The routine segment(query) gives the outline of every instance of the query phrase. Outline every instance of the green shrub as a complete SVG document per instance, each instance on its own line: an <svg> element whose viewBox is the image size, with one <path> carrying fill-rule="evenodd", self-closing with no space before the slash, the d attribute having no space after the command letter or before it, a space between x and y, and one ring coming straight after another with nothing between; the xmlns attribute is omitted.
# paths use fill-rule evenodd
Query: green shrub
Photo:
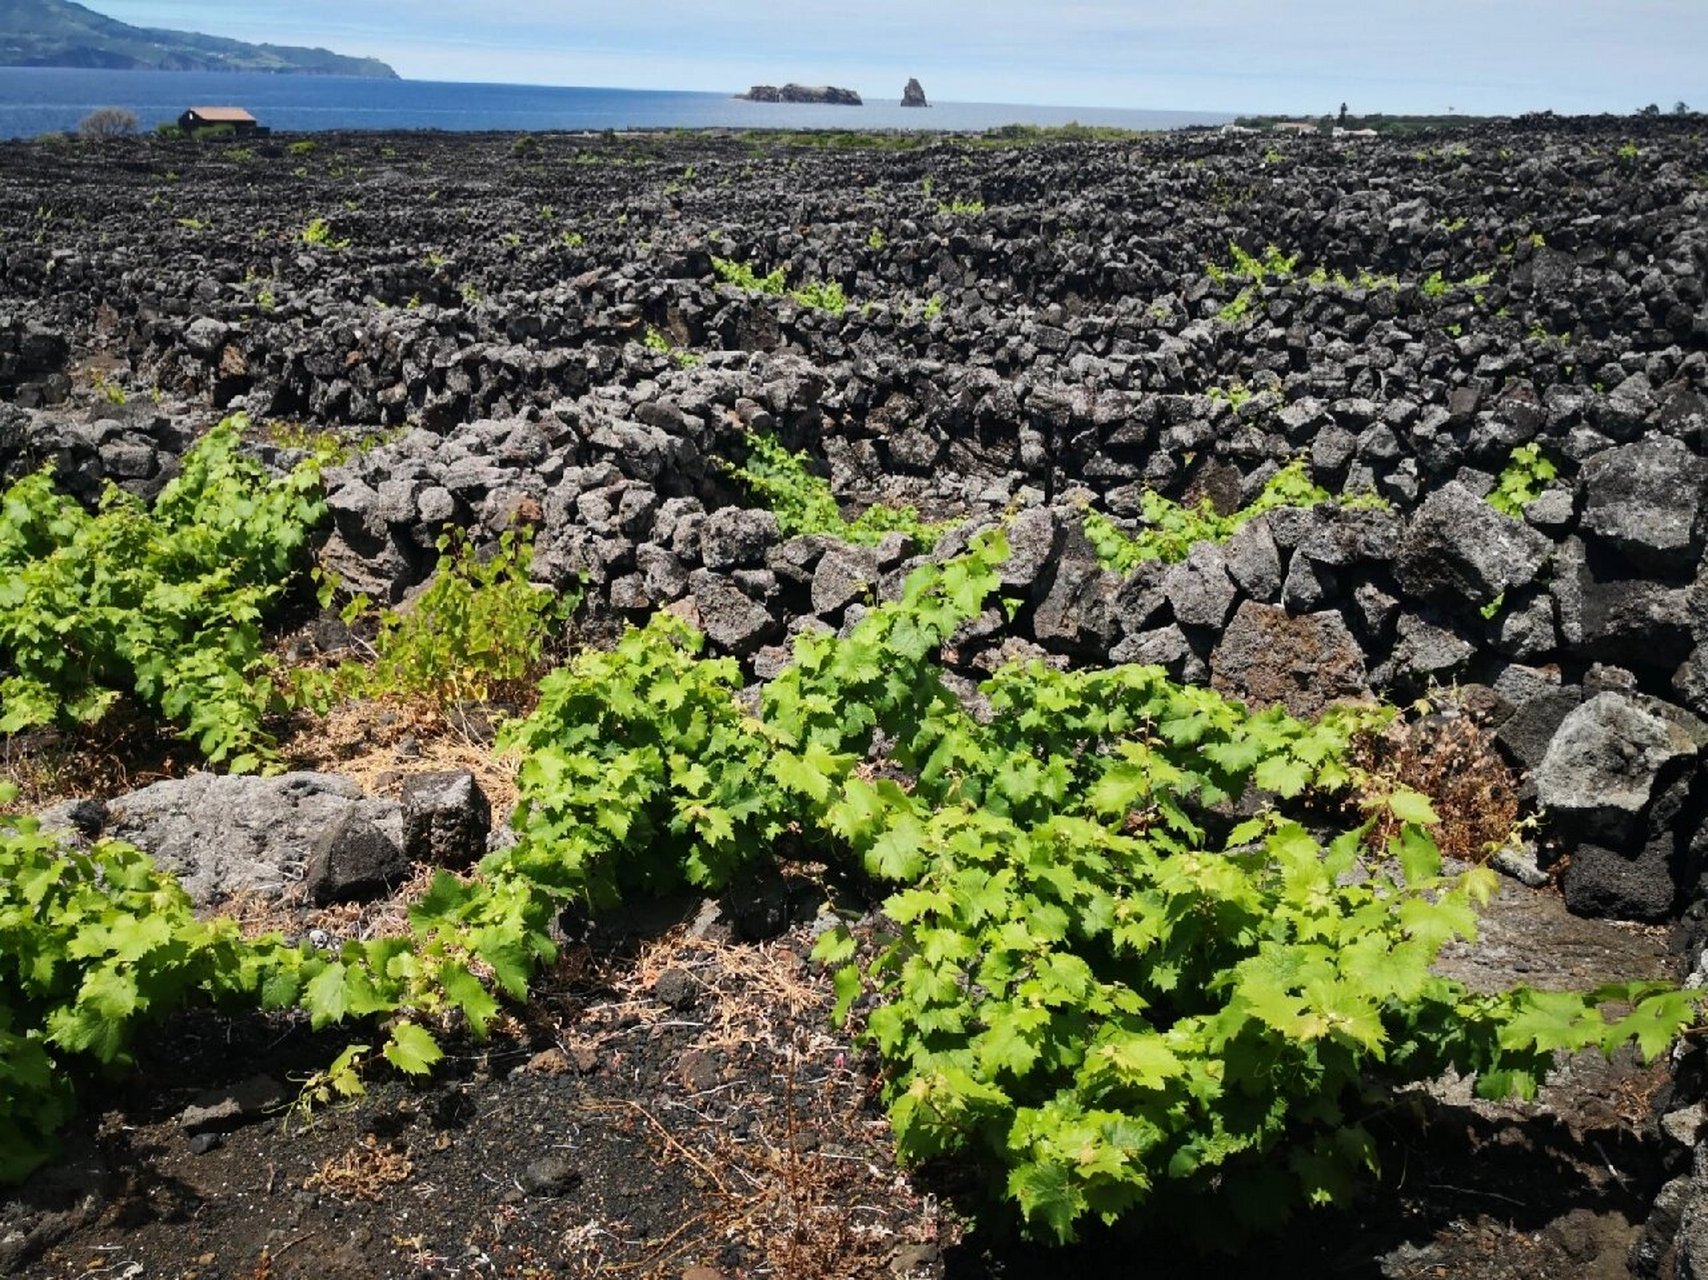
<svg viewBox="0 0 1708 1280"><path fill-rule="evenodd" d="M852 522L846 520L827 480L809 471L807 454L792 454L771 436L750 435L748 460L732 473L774 513L785 536L824 535L857 545L874 545L893 532L904 533L915 546L931 547L949 526L922 521L914 507L871 506Z"/></svg>
<svg viewBox="0 0 1708 1280"><path fill-rule="evenodd" d="M553 953L548 926L566 903L692 884L713 890L768 859L782 832L887 893L876 954L863 965L850 932L828 931L814 953L831 966L842 1014L866 991L877 998L859 1037L883 1059L883 1095L903 1158L957 1157L1040 1238L1069 1239L1083 1220L1161 1213L1195 1218L1216 1235L1272 1223L1291 1208L1344 1198L1375 1161L1366 1119L1393 1105L1397 1088L1455 1069L1475 1077L1480 1095L1526 1094L1560 1051L1634 1043L1653 1058L1696 1016L1699 995L1633 982L1582 993L1475 993L1430 971L1443 944L1475 932L1475 909L1496 887L1487 868L1447 876L1428 830L1436 815L1417 792L1375 786L1348 762L1351 739L1383 713L1343 709L1307 724L1273 711L1253 715L1209 690L1175 687L1154 667L1062 674L1037 665L1005 669L982 687L995 715L975 719L944 683L938 652L995 594L1008 546L991 532L954 560L915 571L897 601L871 609L847 635L807 634L751 715L733 662L697 659L700 639L668 615L545 680L536 712L504 733L523 753L517 845L489 856L468 881L443 872L409 913L410 934L315 952L203 923L143 855L112 846L68 857L26 822L0 833L0 1176L26 1173L68 1107L67 1064L121 1061L137 1023L189 1002L304 1008L317 1028L351 1019L389 1020L384 1058L402 1072L423 1073L442 1055L431 1027L454 1014L478 1035ZM1398 833L1360 868L1368 828L1357 810ZM1242 796L1243 821L1219 835L1203 820ZM329 1069L347 1076L355 1045ZM1294 813L1309 798L1311 829Z"/></svg>
<svg viewBox="0 0 1708 1280"><path fill-rule="evenodd" d="M811 282L790 293L790 297L802 306L840 316L846 312L848 302L841 284L837 282Z"/></svg>
<svg viewBox="0 0 1708 1280"><path fill-rule="evenodd" d="M695 353L677 346L669 336L655 326L649 324L646 328L642 342L647 349L666 355L679 367L686 368L701 364L701 357Z"/></svg>
<svg viewBox="0 0 1708 1280"><path fill-rule="evenodd" d="M1207 500L1189 508L1148 490L1141 497L1143 525L1135 535L1128 535L1108 517L1089 508L1082 515L1084 530L1102 565L1125 575L1144 561L1159 560L1170 563L1185 559L1193 546L1202 541L1224 542L1252 519L1282 507L1309 507L1330 502L1353 508L1385 508L1388 504L1373 495L1333 496L1310 480L1303 459L1296 459L1274 475L1250 504L1228 516L1218 515Z"/></svg>
<svg viewBox="0 0 1708 1280"><path fill-rule="evenodd" d="M1638 982L1580 994L1475 993L1430 971L1442 945L1468 935L1497 878L1485 868L1448 876L1428 832L1436 815L1417 792L1369 789L1347 762L1351 740L1382 713L1344 709L1307 724L1273 711L1254 716L1209 690L1175 687L1154 667L1079 673L1008 667L982 687L995 715L975 720L945 686L935 654L995 591L1006 544L987 534L962 558L912 574L900 601L872 609L847 636L801 636L793 665L765 688L757 718L739 708L733 664L695 662L697 638L666 617L549 682L539 710L511 741L524 750L522 838L503 870L598 903L633 888L717 887L761 861L782 831L889 889L876 951L861 965L852 933L828 932L814 954L833 967L842 1012L863 992L877 997L859 1037L883 1060L883 1095L903 1160L956 1158L1043 1239L1071 1239L1082 1219L1188 1214L1221 1234L1271 1225L1293 1208L1346 1198L1376 1160L1365 1121L1392 1104L1393 1090L1455 1068L1473 1076L1484 1097L1528 1092L1559 1049L1636 1043L1652 1058L1695 1016L1698 996ZM1308 794L1348 797L1398 834L1356 875L1368 826L1352 817L1325 845L1289 809ZM1257 788L1258 810L1222 837L1211 837L1201 816ZM1603 1016L1618 1001L1636 1006L1621 1018Z"/></svg>
<svg viewBox="0 0 1708 1280"><path fill-rule="evenodd" d="M513 529L502 534L496 545L482 552L460 531L449 531L436 540L441 562L425 590L405 608L382 610L368 661L347 661L329 671L303 669L292 673L298 701L323 707L336 697L387 698L444 713L467 704L524 697L529 683L538 674L547 646L577 602L531 581L532 538ZM358 595L343 609L345 621L353 623L370 612L371 600Z"/></svg>
<svg viewBox="0 0 1708 1280"><path fill-rule="evenodd" d="M310 534L325 516L317 467L309 462L280 479L237 451L246 420L239 414L210 431L184 458L181 474L165 487L152 507L109 484L94 515L56 489L49 469L12 485L0 507L0 734L48 724L95 723L127 692L177 725L211 761L227 761L234 771L257 767L269 748L261 721L274 702L274 686L260 628L292 582L306 571Z"/></svg>
<svg viewBox="0 0 1708 1280"><path fill-rule="evenodd" d="M234 921L201 922L181 887L136 850L106 841L87 852L66 847L28 819L0 820L0 1183L18 1182L54 1152L53 1136L75 1109L74 1068L126 1064L136 1032L190 1003L258 1002L258 970L248 959Z"/></svg>
<svg viewBox="0 0 1708 1280"><path fill-rule="evenodd" d="M512 878L464 882L445 871L410 909L407 935L346 942L332 951L288 944L277 934L246 940L233 919L201 920L180 885L137 849L106 840L85 853L42 833L32 819L0 820L0 1182L18 1182L53 1153L55 1132L74 1109L74 1081L127 1064L136 1034L183 1008L212 1006L228 1011L301 1009L316 1030L353 1019L386 1021L383 1059L404 1074L424 1074L443 1056L429 1025L447 1023L453 1015L477 1037L484 1036L499 1007L495 993L522 998L536 965L554 955L548 932L554 901L544 890ZM354 1044L332 1066L338 1072L368 1047ZM340 1083L344 1093L361 1091L352 1073Z"/></svg>
<svg viewBox="0 0 1708 1280"><path fill-rule="evenodd" d="M1220 283L1233 279L1241 279L1260 286L1266 283L1271 276L1284 280L1296 273L1301 254L1286 255L1274 244L1267 245L1262 256L1255 256L1242 249L1237 243L1229 242L1231 267L1225 268L1213 263L1206 264L1206 273L1213 281Z"/></svg>
<svg viewBox="0 0 1708 1280"><path fill-rule="evenodd" d="M330 223L326 218L317 216L306 225L299 236L304 244L315 247L325 247L337 251L349 248L350 240L346 238L335 238Z"/></svg>
<svg viewBox="0 0 1708 1280"><path fill-rule="evenodd" d="M634 888L660 894L686 883L712 890L727 884L744 866L767 860L789 810L769 780L773 755L734 697L743 680L733 660L702 661L694 657L704 641L678 620L661 612L644 631L629 630L613 652L588 652L541 683L539 704L529 718L505 729L501 744L527 753L517 779L521 796L517 822L523 840L514 860L532 877L559 886L568 895L608 907Z"/></svg>
<svg viewBox="0 0 1708 1280"><path fill-rule="evenodd" d="M784 267L779 267L762 277L757 275L750 264L718 257L713 255L711 261L715 272L720 280L750 292L779 296L786 290L786 276Z"/></svg>
<svg viewBox="0 0 1708 1280"><path fill-rule="evenodd" d="M1558 469L1554 462L1542 454L1540 446L1535 442L1515 447L1488 500L1496 509L1509 516L1522 519L1525 508L1545 491L1558 477Z"/></svg>
<svg viewBox="0 0 1708 1280"><path fill-rule="evenodd" d="M1254 287L1248 285L1238 291L1234 298L1218 310L1218 319L1227 324L1237 323L1247 315L1254 297Z"/></svg>

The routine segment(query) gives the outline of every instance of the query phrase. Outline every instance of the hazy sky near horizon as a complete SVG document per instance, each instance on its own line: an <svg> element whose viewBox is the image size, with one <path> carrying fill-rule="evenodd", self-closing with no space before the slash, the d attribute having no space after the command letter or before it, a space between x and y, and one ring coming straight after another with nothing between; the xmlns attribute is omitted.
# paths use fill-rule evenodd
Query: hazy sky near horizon
<svg viewBox="0 0 1708 1280"><path fill-rule="evenodd" d="M1162 110L1325 112L1346 101L1354 112L1628 112L1650 103L1708 108L1708 4L1701 0L1164 0L789 0L654 0L631 4L536 0L480 5L458 0L88 0L90 7L123 21L381 57L407 78L733 92L759 82L833 83L857 89L870 100L897 96L910 75L935 99Z"/></svg>

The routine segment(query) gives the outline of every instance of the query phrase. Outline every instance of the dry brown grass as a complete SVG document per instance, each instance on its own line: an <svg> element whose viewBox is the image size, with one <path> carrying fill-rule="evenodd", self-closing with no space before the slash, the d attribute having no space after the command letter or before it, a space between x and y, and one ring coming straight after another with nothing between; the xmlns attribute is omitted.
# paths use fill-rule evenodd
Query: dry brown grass
<svg viewBox="0 0 1708 1280"><path fill-rule="evenodd" d="M851 1046L828 1027L831 994L790 944L749 945L696 937L679 928L647 944L628 962L586 961L579 977L602 988L603 995L578 1023L575 1033L602 1053L620 1052L626 1038L651 1036L664 1022L675 1027L672 1055L683 1062L703 1055L723 1065L719 1083L701 1094L684 1078L687 1092L644 1107L633 1101L587 1103L586 1108L647 1138L652 1161L679 1169L701 1192L697 1214L623 1263L604 1263L604 1274L671 1276L721 1242L741 1241L753 1274L808 1280L823 1276L888 1276L897 1248L951 1238L958 1228L895 1167L886 1123L868 1107L873 1083L858 1071ZM700 991L691 1012L665 1008L650 994L659 977L672 968L692 974ZM748 1121L739 1133L728 1126L727 1116L739 1113ZM561 1069L555 1055L541 1070ZM714 1094L722 1107L705 1105Z"/></svg>
<svg viewBox="0 0 1708 1280"><path fill-rule="evenodd" d="M69 799L113 796L168 778L183 776L198 761L194 750L173 737L168 729L147 719L115 713L93 727L81 730L38 729L0 737L0 779L17 788L17 798L0 812L33 813Z"/></svg>
<svg viewBox="0 0 1708 1280"><path fill-rule="evenodd" d="M410 932L408 913L412 904L425 894L441 868L417 863L410 876L387 897L366 903L337 904L321 908L310 907L297 886L276 897L245 893L228 898L209 913L236 921L244 937L253 938L276 932L294 936L319 928L335 938L363 941L404 936Z"/></svg>
<svg viewBox="0 0 1708 1280"><path fill-rule="evenodd" d="M405 777L420 772L466 770L472 773L490 801L496 821L504 821L517 802L514 755L500 752L437 712L419 706L375 700L341 702L323 716L299 716L290 735L281 744L281 752L290 767L342 774L356 780L369 795L399 797Z"/></svg>
<svg viewBox="0 0 1708 1280"><path fill-rule="evenodd" d="M1441 821L1433 834L1444 856L1476 863L1487 859L1511 838L1519 820L1518 777L1496 750L1492 735L1471 710L1448 699L1439 710L1413 722L1397 718L1385 731L1366 737L1355 745L1354 762L1370 774L1372 789L1386 792L1402 784L1428 797ZM1370 839L1379 849L1398 832L1399 824L1385 809L1378 809Z"/></svg>
<svg viewBox="0 0 1708 1280"><path fill-rule="evenodd" d="M843 1151L857 1152L870 1141L870 1134L860 1131L860 1113L822 1103L809 1111L801 1106L795 1091L795 1054L784 1058L782 1133L760 1130L756 1140L743 1144L727 1143L723 1152L733 1175L745 1185L745 1196L735 1225L775 1275L794 1277L882 1275L901 1238L878 1210L863 1206L877 1183L888 1181L875 1162ZM936 1224L928 1218L918 1223L917 1244L936 1233Z"/></svg>
<svg viewBox="0 0 1708 1280"><path fill-rule="evenodd" d="M319 1190L345 1201L364 1200L377 1203L383 1199L388 1189L407 1180L413 1174L413 1164L405 1154L389 1146L382 1147L375 1135L369 1134L364 1140L341 1155L329 1159L304 1181L304 1190Z"/></svg>

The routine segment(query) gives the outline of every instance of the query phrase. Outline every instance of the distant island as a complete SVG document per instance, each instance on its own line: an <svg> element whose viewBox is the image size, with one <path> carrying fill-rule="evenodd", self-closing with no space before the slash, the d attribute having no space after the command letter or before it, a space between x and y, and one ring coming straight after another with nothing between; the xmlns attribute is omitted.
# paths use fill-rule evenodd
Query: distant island
<svg viewBox="0 0 1708 1280"><path fill-rule="evenodd" d="M754 85L744 94L733 95L738 99L755 102L795 104L816 104L862 106L863 102L860 94L854 90L829 86L807 86L791 83L779 87L768 85Z"/></svg>
<svg viewBox="0 0 1708 1280"><path fill-rule="evenodd" d="M398 79L396 71L379 59L344 56L323 49L251 43L194 33L136 27L105 16L71 0L0 0L0 65L19 67L66 67L123 70L218 71L327 75Z"/></svg>

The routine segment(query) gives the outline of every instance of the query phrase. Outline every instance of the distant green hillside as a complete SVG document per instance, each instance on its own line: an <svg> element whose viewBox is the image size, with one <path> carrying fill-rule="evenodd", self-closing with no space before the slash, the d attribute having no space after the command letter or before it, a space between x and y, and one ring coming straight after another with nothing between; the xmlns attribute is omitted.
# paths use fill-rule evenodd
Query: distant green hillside
<svg viewBox="0 0 1708 1280"><path fill-rule="evenodd" d="M0 0L0 65L102 68L128 70L210 70L398 78L394 69L377 59L342 56L323 49L257 44L193 33L141 28L114 20L69 0Z"/></svg>

